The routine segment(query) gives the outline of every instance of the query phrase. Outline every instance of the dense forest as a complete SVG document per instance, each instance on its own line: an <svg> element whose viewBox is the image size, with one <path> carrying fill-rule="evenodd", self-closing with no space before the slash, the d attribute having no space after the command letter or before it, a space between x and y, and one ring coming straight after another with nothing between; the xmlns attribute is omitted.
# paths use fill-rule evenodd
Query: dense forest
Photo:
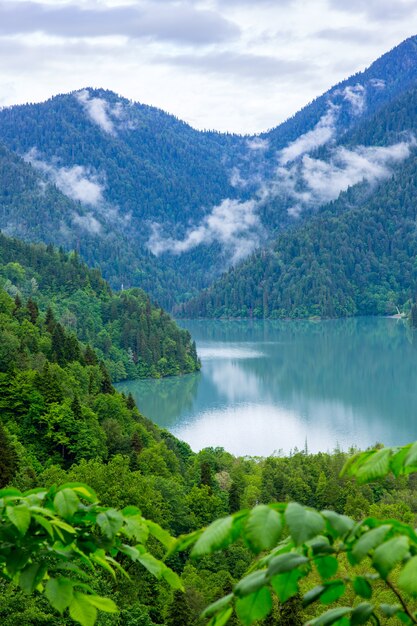
<svg viewBox="0 0 417 626"><path fill-rule="evenodd" d="M235 458L222 449L206 449L197 454L166 431L161 430L140 414L132 398L118 393L112 387L107 369L94 350L79 341L73 332L63 327L49 309L42 314L35 298L13 297L1 289L0 434L2 452L0 464L0 487L6 486L23 491L41 486L88 483L96 493L102 505L123 509L128 506L139 508L143 515L176 536L194 531L218 518L261 503L295 501L318 508L329 508L358 520L368 514L376 518L394 518L413 525L417 512L417 504L414 475L393 479L389 477L361 485L348 475L341 476L340 471L349 455L343 452L309 454L307 450L295 451L289 456L254 460ZM99 611L98 624L192 626L207 623L199 616L206 605L231 591L236 581L244 575L253 558L250 546L238 541L224 552L190 561L181 552L168 558L166 564L180 576L185 593L170 588L168 582L156 581L147 570L121 560L129 573L129 580L102 572L94 574L91 584L94 592L113 598L121 609L117 615ZM12 582L1 581L0 612L2 624L54 625L74 623L66 616L61 618L42 595L25 596L23 578L19 588ZM314 614L296 599L288 606L276 603L265 624L297 624ZM164 548L150 542L156 558L163 558ZM98 285L108 289L98 274L94 274ZM45 250L35 247L32 254L42 251L41 259L45 258ZM237 623L234 616L229 623Z"/></svg>
<svg viewBox="0 0 417 626"><path fill-rule="evenodd" d="M417 234L416 230L417 38L411 38L357 75L337 85L280 126L254 138L200 131L154 108L130 102L109 91L88 89L52 98L44 103L0 109L0 306L0 623L5 626L253 626L335 626L417 624L417 444L387 449L375 441L375 449L310 453L307 447L265 458L235 457L220 447L197 451L141 414L140 400L116 390L111 383L132 378L174 376L198 371L201 366L191 334L178 326L161 305L187 317L298 318L390 314L399 306L411 310L412 326L417 327ZM285 173L295 178L305 156L325 169L335 166L335 154L345 154L380 172L370 183L360 178L331 201L316 202L302 175L292 187L275 189L278 163L288 147L297 154ZM256 206L254 225L265 247L238 263L222 238L224 226L238 228L229 209ZM178 254L168 248L158 257L148 247L151 232L180 241L195 229L199 244ZM325 128L332 138L304 153L295 148ZM266 382L288 376L296 389L296 359L288 367L266 373ZM313 349L300 365L323 381ZM310 198L298 215L290 214L295 195ZM218 236L203 237L214 221ZM337 398L341 369L330 392ZM331 346L345 351L348 373L350 346ZM225 200L223 215L208 219ZM329 351L320 358L331 369ZM390 150L399 157L384 161ZM246 244L238 235L233 244Z"/></svg>
<svg viewBox="0 0 417 626"><path fill-rule="evenodd" d="M412 37L381 57L366 70L336 85L279 126L258 136L249 137L211 132L201 132L156 108L132 102L110 91L89 89L54 97L43 103L1 108L0 115L0 227L7 234L31 241L49 243L77 251L90 266L99 266L113 288L139 286L168 311L193 297L260 244L265 245L288 228L299 227L308 222L323 200L301 212L296 219L288 212L292 205L283 180L277 174L283 150L312 141L309 154L331 164L331 151L338 147L387 146L405 138L403 133L415 129L415 109L412 102L406 115L397 116L398 124L386 124L386 110L391 107L391 120L395 118L395 103L414 88L416 78L416 39ZM311 140L324 129L330 138L327 147ZM223 304L233 315L242 314L240 301L230 305ZM356 198L358 206L366 203L373 187ZM247 304L250 310L259 307L251 291ZM322 278L318 277L317 300L322 300ZM101 119L93 117L95 108L103 113ZM252 227L244 227L246 218Z"/></svg>
<svg viewBox="0 0 417 626"><path fill-rule="evenodd" d="M151 303L149 298L141 289L131 289L114 294L97 269L90 270L80 259L77 253L66 253L56 250L51 246L28 244L0 235L0 286L19 303L33 302L62 328L75 333L85 345L96 350L98 359L104 363L114 381L149 376L156 377L189 373L197 370L200 366L195 347L188 332L179 328L163 310ZM7 343L3 337L5 352Z"/></svg>
<svg viewBox="0 0 417 626"><path fill-rule="evenodd" d="M351 187L335 201L324 206L302 223L281 233L270 247L255 254L245 262L230 270L212 286L178 309L179 314L195 317L245 317L300 318L313 316L334 317L387 314L396 313L396 307L408 306L416 297L416 267L417 241L415 233L416 157L414 152L390 178L371 188L364 183ZM414 87L343 138L340 144L347 148L360 144L365 146L380 145L406 131L416 132L415 110L417 99L417 91Z"/></svg>

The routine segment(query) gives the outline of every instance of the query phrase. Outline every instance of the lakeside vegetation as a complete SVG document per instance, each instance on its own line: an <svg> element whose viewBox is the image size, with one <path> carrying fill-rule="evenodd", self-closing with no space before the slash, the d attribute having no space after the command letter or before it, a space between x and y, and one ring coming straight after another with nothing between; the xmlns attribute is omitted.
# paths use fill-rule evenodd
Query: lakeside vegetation
<svg viewBox="0 0 417 626"><path fill-rule="evenodd" d="M195 346L188 331L179 328L165 311L152 303L147 295L138 288L114 293L97 269L90 269L82 262L77 253L68 253L40 244L27 244L15 239L8 238L0 233L0 287L16 300L16 306L25 305L49 313L62 327L77 335L80 340L94 349L99 360L103 362L114 382L127 379L167 376L193 372L201 368ZM32 309L32 314L26 313L29 322L37 321Z"/></svg>
<svg viewBox="0 0 417 626"><path fill-rule="evenodd" d="M25 538L28 531L35 534L35 550L47 547L49 532L36 518L31 526L14 518L10 507L41 506L57 519L80 530L88 502L83 491L69 497L69 509L56 508L56 485L88 484L103 506L132 512L156 523L173 537L193 532L221 517L246 520L237 511L261 504L295 501L319 509L330 509L358 520L368 515L376 519L391 518L412 526L417 516L416 475L404 475L395 480L390 476L362 485L340 472L349 455L338 450L331 454L296 451L290 456L251 460L234 457L222 449L206 449L196 455L188 446L141 415L132 399L114 391L106 369L92 349L85 346L49 314L39 313L34 301L20 302L1 292L0 429L1 447L0 486L23 491L42 487L41 495L29 495L30 504L15 492L6 492L7 500L2 499L2 533ZM181 579L180 583L160 565L129 562L132 555L119 554L102 538L103 528L96 520L101 509L94 509L86 523L98 544L82 544L90 556L97 550L110 549L110 555L130 574L128 578L98 569L88 574L88 563L81 564L81 572L65 568L65 579L88 575L88 590L67 583L84 609L60 616L38 585L35 552L26 552L20 568L26 572L21 581L17 570L10 575L10 558L1 565L9 580L0 581L0 617L3 624L65 625L76 622L90 626L97 612L85 608L116 610L114 605L80 597L84 594L111 598L119 608L118 613L98 611L97 624L133 626L201 626L208 621L200 616L206 605L231 592L251 566L253 546L242 540L228 546L227 550L190 561L182 552L173 554L163 563ZM316 608L302 608L298 596L288 604L274 600L266 624L293 624L311 618ZM169 540L151 534L146 552L158 560L163 560ZM71 561L75 556L72 537L64 533L69 548L58 548ZM116 516L113 540L118 542L119 530L127 523ZM310 574L306 584L321 584L318 572ZM384 602L391 602L389 594L377 592ZM41 558L51 567L51 552ZM232 615L228 623L237 624L239 619ZM28 520L26 511L18 519ZM34 595L22 595L33 589ZM285 511L272 505L272 510Z"/></svg>

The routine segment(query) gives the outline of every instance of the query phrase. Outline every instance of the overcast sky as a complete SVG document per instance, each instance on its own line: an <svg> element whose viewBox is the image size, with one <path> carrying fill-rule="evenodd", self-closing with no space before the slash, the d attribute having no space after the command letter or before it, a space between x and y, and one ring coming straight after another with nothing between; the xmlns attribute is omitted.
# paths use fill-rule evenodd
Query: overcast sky
<svg viewBox="0 0 417 626"><path fill-rule="evenodd" d="M41 101L53 95L90 86L107 88L136 101L157 106L185 120L195 127L246 133L260 132L276 125L338 81L366 67L379 56L409 36L417 34L417 0L134 0L51 0L43 2L32 0L0 0L0 105Z"/></svg>

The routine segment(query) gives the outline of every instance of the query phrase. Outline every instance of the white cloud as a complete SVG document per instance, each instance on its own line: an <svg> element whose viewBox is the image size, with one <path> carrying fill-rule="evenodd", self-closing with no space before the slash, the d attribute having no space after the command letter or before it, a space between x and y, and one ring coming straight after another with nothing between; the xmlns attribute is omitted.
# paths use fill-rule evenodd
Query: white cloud
<svg viewBox="0 0 417 626"><path fill-rule="evenodd" d="M397 143L387 147L371 147L359 146L350 150L344 147L337 148L332 153L329 161L312 158L306 154L300 161L289 169L279 167L277 174L277 178L274 184L275 194L279 190L284 191L295 200L295 204L289 209L289 215L298 216L304 208L314 208L338 198L341 192L358 183L365 181L372 184L390 176L393 171L393 166L405 160L410 154L411 149L415 144L415 139Z"/></svg>
<svg viewBox="0 0 417 626"><path fill-rule="evenodd" d="M357 84L353 86L348 86L344 89L342 93L344 98L351 106L352 111L354 115L359 116L364 112L366 105L366 89L362 84Z"/></svg>
<svg viewBox="0 0 417 626"><path fill-rule="evenodd" d="M280 152L279 157L280 164L284 165L295 160L302 155L310 152L317 148L326 144L334 137L336 130L336 120L340 108L330 102L327 111L322 117L316 125L313 130L307 132L299 137Z"/></svg>
<svg viewBox="0 0 417 626"><path fill-rule="evenodd" d="M382 79L374 78L369 81L369 84L373 87L377 89L384 89L386 85L386 81Z"/></svg>
<svg viewBox="0 0 417 626"><path fill-rule="evenodd" d="M79 226L83 229L87 231L91 234L97 235L101 233L102 227L100 223L94 216L91 212L84 215L73 213L72 218L73 223Z"/></svg>
<svg viewBox="0 0 417 626"><path fill-rule="evenodd" d="M241 201L233 199L226 199L213 208L210 214L205 217L199 225L190 229L183 240L179 240L162 237L160 226L156 224L153 225L153 231L147 246L156 256L166 252L174 254L180 254L188 251L200 245L216 242L220 243L222 247L230 252L232 263L235 263L249 255L259 244L261 229L260 221L256 211L259 203L255 200Z"/></svg>
<svg viewBox="0 0 417 626"><path fill-rule="evenodd" d="M76 99L81 103L91 120L99 126L103 130L112 135L116 134L113 121L110 116L120 118L122 113L122 105L119 101L113 108L108 102L102 98L96 97L91 97L89 92L86 88L75 94Z"/></svg>
<svg viewBox="0 0 417 626"><path fill-rule="evenodd" d="M83 166L77 165L70 167L61 167L46 162L40 159L36 148L32 148L24 157L26 161L30 162L34 167L45 174L56 186L63 193L70 198L85 204L96 207L103 202L103 186L99 181L97 174L88 169Z"/></svg>
<svg viewBox="0 0 417 626"><path fill-rule="evenodd" d="M252 151L258 151L262 152L267 150L269 146L269 141L270 140L259 137L253 137L255 138L248 139L246 143L247 147Z"/></svg>

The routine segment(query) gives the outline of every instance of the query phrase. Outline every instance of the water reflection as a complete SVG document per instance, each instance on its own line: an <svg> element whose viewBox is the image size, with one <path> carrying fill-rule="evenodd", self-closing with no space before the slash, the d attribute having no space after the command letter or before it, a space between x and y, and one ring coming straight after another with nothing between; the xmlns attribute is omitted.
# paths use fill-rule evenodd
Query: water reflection
<svg viewBox="0 0 417 626"><path fill-rule="evenodd" d="M280 449L286 452L295 447L303 448L306 440L310 450L325 450L357 444L363 447L381 441L387 444L401 444L417 438L417 388L416 381L417 347L416 336L405 323L390 319L363 318L320 322L242 321L198 321L182 322L194 336L204 367L200 374L159 381L133 381L119 386L126 392L131 391L143 413L188 442L195 450L212 445L222 446L236 454L266 455Z"/></svg>

